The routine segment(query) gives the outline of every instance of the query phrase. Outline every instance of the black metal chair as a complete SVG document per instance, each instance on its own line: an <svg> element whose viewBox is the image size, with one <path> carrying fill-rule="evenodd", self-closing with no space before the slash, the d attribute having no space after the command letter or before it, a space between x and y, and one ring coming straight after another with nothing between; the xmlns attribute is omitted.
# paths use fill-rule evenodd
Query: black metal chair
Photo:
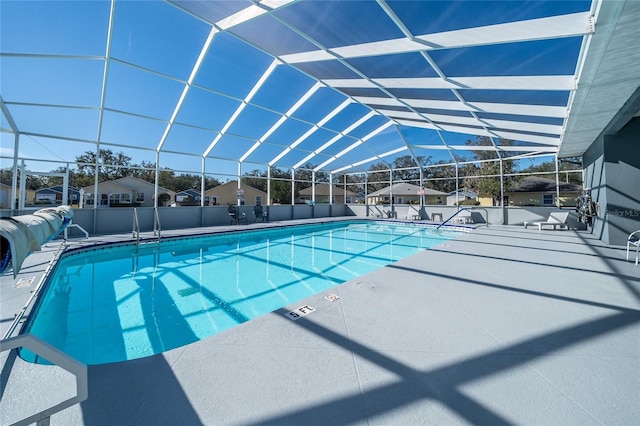
<svg viewBox="0 0 640 426"><path fill-rule="evenodd" d="M262 205L255 205L254 208L254 222L255 224L259 218L262 222L268 222L268 210L263 209Z"/></svg>
<svg viewBox="0 0 640 426"><path fill-rule="evenodd" d="M231 224L235 223L238 224L238 219L237 210L236 206L232 205L229 205L228 208L228 214L231 220L230 223Z"/></svg>

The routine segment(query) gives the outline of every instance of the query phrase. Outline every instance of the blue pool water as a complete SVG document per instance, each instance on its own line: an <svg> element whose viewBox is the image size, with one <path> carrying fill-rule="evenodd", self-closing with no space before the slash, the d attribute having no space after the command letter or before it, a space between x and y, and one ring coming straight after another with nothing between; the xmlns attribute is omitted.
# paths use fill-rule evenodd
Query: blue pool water
<svg viewBox="0 0 640 426"><path fill-rule="evenodd" d="M459 232L435 232L432 228L398 223L390 224L375 222L339 222L329 224L309 225L195 237L142 245L138 249L133 245L108 246L72 253L59 261L26 327L31 332L86 364L99 364L133 359L160 353L207 337L325 290L455 237ZM38 361L32 353L23 350L20 356L30 361Z"/></svg>

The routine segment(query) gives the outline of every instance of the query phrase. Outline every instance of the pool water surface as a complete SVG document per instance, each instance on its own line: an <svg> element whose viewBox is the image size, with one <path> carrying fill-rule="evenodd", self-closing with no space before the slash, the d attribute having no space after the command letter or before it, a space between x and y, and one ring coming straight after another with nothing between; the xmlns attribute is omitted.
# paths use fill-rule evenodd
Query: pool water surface
<svg viewBox="0 0 640 426"><path fill-rule="evenodd" d="M433 228L399 223L353 222L293 226L177 239L142 245L114 245L69 253L59 261L26 326L27 330L86 364L101 364L150 356L200 340L325 290L458 236L460 231L435 232ZM29 361L47 362L22 349L20 356Z"/></svg>

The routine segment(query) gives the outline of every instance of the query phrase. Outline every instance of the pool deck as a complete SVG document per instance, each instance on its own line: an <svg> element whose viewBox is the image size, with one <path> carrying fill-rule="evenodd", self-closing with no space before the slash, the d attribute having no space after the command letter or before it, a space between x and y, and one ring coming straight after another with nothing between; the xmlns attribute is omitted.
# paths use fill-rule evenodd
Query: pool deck
<svg viewBox="0 0 640 426"><path fill-rule="evenodd" d="M639 425L640 417L640 268L625 259L625 248L606 246L586 231L556 230L493 225L480 227L463 236L196 343L155 356L127 362L89 366L89 399L52 416L51 425L441 425L445 424L614 425ZM74 395L75 381L57 367L27 364L12 352L3 352L0 422L3 426ZM29 257L17 279L7 274L0 278L2 297L0 329L3 333L34 287L59 243L55 242ZM316 310L294 322L284 314L306 304ZM90 242L126 239L131 235L91 238ZM35 277L32 285L15 286L20 278ZM333 302L324 298L331 293L340 297Z"/></svg>

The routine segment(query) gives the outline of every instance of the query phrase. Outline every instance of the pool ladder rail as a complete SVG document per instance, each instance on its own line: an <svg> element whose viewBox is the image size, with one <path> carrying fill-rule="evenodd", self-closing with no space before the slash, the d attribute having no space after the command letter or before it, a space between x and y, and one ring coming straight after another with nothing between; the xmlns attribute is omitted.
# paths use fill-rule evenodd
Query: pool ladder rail
<svg viewBox="0 0 640 426"><path fill-rule="evenodd" d="M133 208L133 224L132 235L136 240L136 245L140 245L140 225L138 215L137 208ZM158 211L158 207L154 207L153 235L157 237L158 243L161 238L161 225Z"/></svg>

